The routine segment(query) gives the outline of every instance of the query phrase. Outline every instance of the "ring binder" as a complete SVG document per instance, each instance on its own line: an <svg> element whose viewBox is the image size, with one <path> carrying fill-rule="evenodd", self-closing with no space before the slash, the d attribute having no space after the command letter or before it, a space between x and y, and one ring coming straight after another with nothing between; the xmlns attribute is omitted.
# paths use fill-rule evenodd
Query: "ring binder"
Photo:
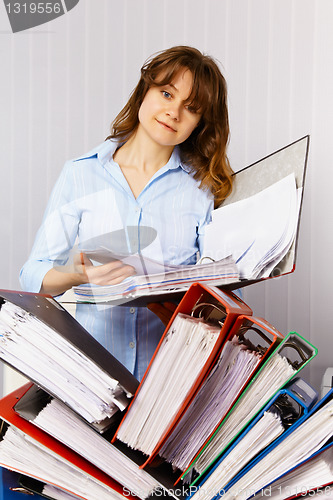
<svg viewBox="0 0 333 500"><path fill-rule="evenodd" d="M229 411L200 452L185 471L181 477L184 478L193 466L201 477L214 462L218 460L228 446L230 446L237 437L248 424L265 405L270 398L285 384L290 380L317 354L317 349L296 332L290 332L285 338L266 359L262 366L258 370L238 399L236 403ZM277 361L280 366L279 370L280 376L275 380L271 379L271 384L267 387L267 377L270 377L270 371ZM301 361L292 358L292 355L296 352L298 357L302 354ZM261 386L263 392L262 396L259 396L258 391Z"/></svg>
<svg viewBox="0 0 333 500"><path fill-rule="evenodd" d="M7 428L15 433L22 438L28 435L28 441L33 447L35 442L38 446L37 449L45 452L48 457L55 457L60 468L63 466L77 472L84 483L87 478L91 478L97 485L101 485L106 488L105 492L114 492L115 496L121 497L126 496L130 500L134 500L135 497L129 493L125 495L123 488L120 484L73 451L68 448L55 439L22 418L13 410L14 406L18 399L27 391L31 384L26 384L21 388L6 396L1 400L0 411L0 419L6 423ZM20 453L20 461L19 465L11 461L7 463L7 458L4 454L7 446L3 439L0 446L2 446L0 454L0 466L8 468L20 473L26 474L44 482L48 482L49 472L46 467L41 467L40 471L41 475L31 474L25 469L26 465L22 459L23 453L22 449L16 447L12 450ZM58 486L61 488L62 477L60 472ZM33 462L33 458L29 457L27 464ZM73 484L73 488L77 486Z"/></svg>
<svg viewBox="0 0 333 500"><path fill-rule="evenodd" d="M301 466L321 453L329 448L333 443L333 428L332 424L333 404L333 389L331 391L299 418L296 423L274 441L264 450L251 460L241 472L235 476L225 489L228 498L229 497L228 490L235 489L240 492L240 499L246 483L246 488L250 487L253 493L257 493L268 487L274 482L296 468ZM291 453L293 466L288 465L288 460Z"/></svg>
<svg viewBox="0 0 333 500"><path fill-rule="evenodd" d="M223 493L227 491L233 482L233 478L240 477L247 464L261 451L263 455L270 441L274 442L275 437L265 434L264 421L267 411L277 416L281 422L280 435L296 425L300 418L308 414L318 398L317 392L308 384L303 380L297 377L275 394L272 398L249 424L228 449L227 449L207 472L196 478L191 484L193 493L189 496L194 500L198 497L202 500L215 499L219 498L219 491ZM245 458L243 451L246 446L246 451ZM260 438L259 430L264 435ZM205 492L209 491L209 495Z"/></svg>
<svg viewBox="0 0 333 500"><path fill-rule="evenodd" d="M99 343L59 304L51 296L26 292L0 290L0 325L5 335L0 336L0 358L5 362L53 395L59 398L64 393L62 399L92 425L100 430L110 425L117 413L128 405L139 384L135 377L109 352ZM37 370L38 363L44 363L42 369Z"/></svg>
<svg viewBox="0 0 333 500"><path fill-rule="evenodd" d="M193 306L191 313L191 317L196 317L204 319L207 323L209 321L216 322L222 327L227 314L224 308L219 307L215 304L206 302L199 302ZM204 315L203 312L206 308L210 310ZM195 316L195 314L199 308L198 316ZM221 317L218 316L221 315Z"/></svg>

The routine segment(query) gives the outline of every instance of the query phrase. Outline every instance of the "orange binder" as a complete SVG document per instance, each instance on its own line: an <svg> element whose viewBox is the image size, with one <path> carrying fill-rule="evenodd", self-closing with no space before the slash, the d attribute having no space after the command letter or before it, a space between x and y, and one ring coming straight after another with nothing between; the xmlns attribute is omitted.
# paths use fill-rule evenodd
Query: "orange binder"
<svg viewBox="0 0 333 500"><path fill-rule="evenodd" d="M70 463L82 471L82 473L99 481L111 489L127 498L134 500L134 497L127 491L124 492L122 486L114 480L64 445L18 415L13 408L19 398L21 398L32 385L29 383L1 399L0 410L0 418L3 422L1 426L2 434L7 424L16 428L21 432L31 438L36 442L49 449L62 459ZM44 477L33 476L38 480L43 482L47 482L47 470ZM22 474L27 474L22 465L22 471L13 467L11 469ZM0 466L8 468L2 461L0 456ZM58 487L58 484L50 483Z"/></svg>
<svg viewBox="0 0 333 500"><path fill-rule="evenodd" d="M117 439L117 434L140 390L145 381L159 349L164 339L172 325L175 318L180 313L204 318L206 320L214 321L219 321L222 326L218 337L214 347L210 355L197 378L193 382L191 388L174 418L164 433L160 438L157 446L153 453L145 462L141 467L144 467L149 464L158 452L160 447L170 434L185 411L195 396L202 383L206 377L215 359L226 339L230 330L237 318L241 315L251 317L252 311L248 305L232 292L221 290L214 286L210 286L198 283L194 283L186 293L176 309L159 343L133 399L113 438L114 443Z"/></svg>

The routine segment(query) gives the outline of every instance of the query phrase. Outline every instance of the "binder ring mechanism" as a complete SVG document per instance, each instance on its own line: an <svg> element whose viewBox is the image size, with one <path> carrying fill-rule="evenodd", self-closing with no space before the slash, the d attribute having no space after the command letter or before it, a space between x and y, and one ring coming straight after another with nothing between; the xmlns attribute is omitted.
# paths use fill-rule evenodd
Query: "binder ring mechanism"
<svg viewBox="0 0 333 500"><path fill-rule="evenodd" d="M256 327L252 326L242 326L238 331L238 335L239 341L245 345L250 349L257 352L261 355L264 355L267 350L267 349L271 344L271 340L267 337L263 331ZM245 334L249 331L253 331L257 334L264 340L267 345L268 346L263 346L259 344L255 345L250 339L245 337Z"/></svg>
<svg viewBox="0 0 333 500"><path fill-rule="evenodd" d="M303 364L307 362L309 358L302 348L301 346L296 343L286 341L288 342L285 342L280 351L280 355L285 348L290 348L297 352L301 360L297 360L291 361L287 355L286 358L290 365L296 370L298 370Z"/></svg>
<svg viewBox="0 0 333 500"><path fill-rule="evenodd" d="M200 303L196 303L193 307L191 312L191 316L194 317L202 318L205 321L209 322L218 323L222 327L225 319L227 315L225 310L212 303L202 302ZM195 316L195 314L198 310L198 314L199 315Z"/></svg>
<svg viewBox="0 0 333 500"><path fill-rule="evenodd" d="M289 427L299 418L300 418L303 413L303 408L298 402L294 401L292 402L287 394L281 394L275 402L273 406L279 413L282 421L285 427Z"/></svg>

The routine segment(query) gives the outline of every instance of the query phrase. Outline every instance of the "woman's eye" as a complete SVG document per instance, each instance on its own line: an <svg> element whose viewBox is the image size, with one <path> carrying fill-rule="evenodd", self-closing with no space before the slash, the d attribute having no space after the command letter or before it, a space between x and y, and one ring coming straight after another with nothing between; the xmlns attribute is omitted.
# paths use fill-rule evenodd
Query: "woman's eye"
<svg viewBox="0 0 333 500"><path fill-rule="evenodd" d="M191 113L196 113L197 111L195 107L188 105L184 107L187 108L185 109Z"/></svg>
<svg viewBox="0 0 333 500"><path fill-rule="evenodd" d="M163 96L168 99L172 98L171 97L171 94L170 93L166 91L162 91Z"/></svg>

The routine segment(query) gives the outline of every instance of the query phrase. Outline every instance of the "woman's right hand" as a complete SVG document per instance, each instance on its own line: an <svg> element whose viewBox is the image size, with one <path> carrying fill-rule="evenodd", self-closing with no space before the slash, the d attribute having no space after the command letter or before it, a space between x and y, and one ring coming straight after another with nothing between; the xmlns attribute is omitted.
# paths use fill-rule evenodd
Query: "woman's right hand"
<svg viewBox="0 0 333 500"><path fill-rule="evenodd" d="M87 256L81 253L74 256L74 265L69 266L63 266L55 267L49 270L44 277L40 293L45 293L54 296L60 295L74 286L82 284L90 283L98 285L114 285L119 283L131 275L135 274L135 269L131 266L124 264L120 261L113 261L102 265L94 266Z"/></svg>
<svg viewBox="0 0 333 500"><path fill-rule="evenodd" d="M74 260L76 269L82 274L86 283L90 283L98 285L114 285L119 283L130 276L135 274L135 268L126 264L119 260L112 261L105 264L94 266L90 260L85 254L81 253L80 255L76 256Z"/></svg>

